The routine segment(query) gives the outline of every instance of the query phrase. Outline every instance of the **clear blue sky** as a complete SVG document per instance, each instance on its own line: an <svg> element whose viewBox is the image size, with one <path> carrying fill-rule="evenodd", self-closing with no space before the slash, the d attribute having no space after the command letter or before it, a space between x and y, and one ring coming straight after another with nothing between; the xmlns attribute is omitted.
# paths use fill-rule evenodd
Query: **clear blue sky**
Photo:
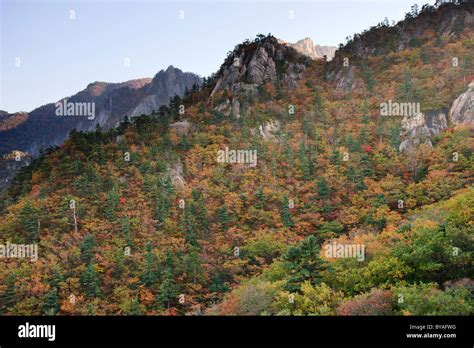
<svg viewBox="0 0 474 348"><path fill-rule="evenodd" d="M10 112L21 111L30 111L39 106L74 94L94 81L119 82L142 77L152 77L160 70L170 65L205 76L217 71L227 53L246 38L254 38L257 33L271 33L275 36L293 42L309 36L318 44L335 46L345 41L345 37L368 28L387 17L391 20L400 20L413 4L431 3L435 1L399 0L389 0L265 1L215 1L203 0L185 1L117 0L113 1L23 0L0 0L1 43L0 109ZM70 19L70 10L75 11L75 19ZM184 11L184 19L179 19L180 11ZM289 19L289 11L293 11L294 19ZM16 67L16 58L20 58L20 66ZM130 63L128 67L124 64L127 57Z"/></svg>

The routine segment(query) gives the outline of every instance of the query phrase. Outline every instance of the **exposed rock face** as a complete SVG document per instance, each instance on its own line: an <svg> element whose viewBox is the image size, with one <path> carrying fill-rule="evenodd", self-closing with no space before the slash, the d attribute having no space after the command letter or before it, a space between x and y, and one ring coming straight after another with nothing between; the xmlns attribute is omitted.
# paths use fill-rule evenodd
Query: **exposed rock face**
<svg viewBox="0 0 474 348"><path fill-rule="evenodd" d="M161 71L152 79L141 79L118 83L95 82L88 85L86 89L66 99L70 103L94 103L95 111L95 117L91 119L84 117L66 117L56 116L55 102L40 107L29 113L27 119L20 123L15 127L0 131L0 154L4 154L14 150L21 150L36 156L40 149L62 144L72 129L83 131L94 130L97 124L106 129L115 127L126 116L136 116L142 114L150 114L160 106L169 102L170 97L177 95L182 96L187 88L191 89L194 84L201 85L201 77L190 73L185 73L171 66L165 71Z"/></svg>
<svg viewBox="0 0 474 348"><path fill-rule="evenodd" d="M415 116L405 116L402 121L402 141L399 147L400 152L409 151L421 144L425 144L432 147L432 138L442 132L442 131L448 127L445 109L444 110L429 111L425 114L421 113Z"/></svg>
<svg viewBox="0 0 474 348"><path fill-rule="evenodd" d="M447 116L447 110L439 110L435 111L430 111L426 112L425 117L425 119L426 125L429 130L431 136L435 136L439 134L447 128L448 128L448 124L446 114Z"/></svg>
<svg viewBox="0 0 474 348"><path fill-rule="evenodd" d="M349 66L342 69L338 70L335 77L336 82L337 80L336 89L346 91L350 91L356 88L357 88L357 84L354 73L354 69L353 66Z"/></svg>
<svg viewBox="0 0 474 348"><path fill-rule="evenodd" d="M272 141L276 139L275 133L279 131L281 129L281 125L279 120L275 120L271 119L265 123L261 125L256 129L252 130L253 134L257 132L261 135L265 142L266 141Z"/></svg>
<svg viewBox="0 0 474 348"><path fill-rule="evenodd" d="M249 58L247 51L242 51L238 57L235 57L233 63L228 68L224 70L223 74L216 84L211 94L211 97L216 93L225 89L230 89L234 92L247 94L256 92L258 86L268 82L274 82L277 77L275 60L272 59L267 51L267 48L272 56L275 54L275 47L269 44L265 44L255 50Z"/></svg>
<svg viewBox="0 0 474 348"><path fill-rule="evenodd" d="M472 81L469 86L468 90L459 96L454 102L451 108L449 113L451 122L455 125L466 125L474 129L474 81Z"/></svg>
<svg viewBox="0 0 474 348"><path fill-rule="evenodd" d="M17 151L16 151L0 157L0 195L6 187L10 184L14 176L23 166L28 166L31 162L32 158L29 154Z"/></svg>
<svg viewBox="0 0 474 348"><path fill-rule="evenodd" d="M214 88L211 93L211 97L218 95L222 92L227 91L233 96L219 102L215 109L227 115L231 115L235 117L240 117L241 111L247 107L239 98L254 96L258 93L258 88L266 83L275 83L279 80L289 87L294 88L297 86L298 80L302 78L307 62L308 58L300 54L290 47L279 43L277 39L273 37L267 37L259 41L237 46L217 74L218 78Z"/></svg>
<svg viewBox="0 0 474 348"><path fill-rule="evenodd" d="M464 1L463 7L453 4L449 4L437 10L433 7L427 8L425 13L421 13L417 17L402 21L393 26L387 27L377 33L374 29L371 34L362 35L354 35L353 40L340 50L338 50L337 58L346 57L348 52L355 56L362 57L369 55L383 55L395 51L401 51L411 47L410 43L415 39L421 40L426 30L435 29L438 35L448 38L458 35L458 27L460 23L465 27L474 26L474 3L471 1Z"/></svg>
<svg viewBox="0 0 474 348"><path fill-rule="evenodd" d="M421 144L426 144L432 147L432 137L436 136L448 127L447 110L438 110L436 111L429 111L425 114L421 113L414 117L405 117L402 121L402 136L403 140L399 147L400 151L407 151ZM468 90L460 95L453 103L449 113L449 119L452 125L456 126L463 125L474 129L474 81L470 83Z"/></svg>
<svg viewBox="0 0 474 348"><path fill-rule="evenodd" d="M177 135L188 135L192 129L193 125L193 124L186 120L182 121L181 121L173 123L169 125L171 129L174 129Z"/></svg>
<svg viewBox="0 0 474 348"><path fill-rule="evenodd" d="M414 40L424 41L423 35L428 31L435 31L439 37L443 37L447 40L456 37L459 33L459 26L470 27L474 26L474 1L458 1L463 5L448 4L441 6L437 11L435 7L428 7L417 17L401 21L393 26L387 26L377 29L372 29L362 35L356 33L351 41L337 50L328 67L327 77L329 81L334 81L340 85L344 85L346 92L354 87L349 84L340 82L341 77L349 81L350 70L343 64L344 58L351 57L357 57L362 60L369 56L381 56L404 50L411 47ZM354 63L351 58L350 65Z"/></svg>
<svg viewBox="0 0 474 348"><path fill-rule="evenodd" d="M200 85L202 81L197 75L190 73L186 73L169 65L166 71L161 70L145 88L147 96L132 110L130 116L138 116L143 114L148 115L158 110L160 106L169 103L169 98L175 95L183 96L186 90L191 88L194 84Z"/></svg>
<svg viewBox="0 0 474 348"><path fill-rule="evenodd" d="M178 161L174 163L169 167L168 166L167 174L171 179L173 183L173 184L178 191L182 191L186 188L187 184L184 178L183 167L182 162Z"/></svg>
<svg viewBox="0 0 474 348"><path fill-rule="evenodd" d="M325 46L315 45L311 38L307 37L294 43L290 43L283 40L279 40L279 42L287 45L294 48L300 53L305 55L313 59L321 59L326 55L328 62L333 58L337 48L332 46Z"/></svg>
<svg viewBox="0 0 474 348"><path fill-rule="evenodd" d="M325 56L326 56L328 61L332 60L334 58L337 47L331 46L327 46L315 45L315 49L316 55L318 58L322 58Z"/></svg>

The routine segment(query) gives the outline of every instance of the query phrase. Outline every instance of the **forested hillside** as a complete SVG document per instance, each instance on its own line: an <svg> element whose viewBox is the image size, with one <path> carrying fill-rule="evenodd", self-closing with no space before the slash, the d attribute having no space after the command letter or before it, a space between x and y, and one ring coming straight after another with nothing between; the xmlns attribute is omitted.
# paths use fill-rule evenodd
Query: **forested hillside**
<svg viewBox="0 0 474 348"><path fill-rule="evenodd" d="M473 97L474 5L444 5L437 9L425 7L421 13L416 10L395 26L383 23L349 41L330 62L308 59L268 34L236 46L216 74L205 80L199 90L175 98L153 115L124 120L117 129L84 133L73 131L63 146L47 151L20 172L0 204L0 243L38 243L38 261L12 258L0 260L0 313L10 315L216 315L473 315L473 288L474 217L472 107L454 103L462 95ZM422 115L403 116L381 115L381 105L388 102L419 103ZM233 161L229 151L255 151L256 157L236 155ZM227 150L227 157L220 161L219 153Z"/></svg>

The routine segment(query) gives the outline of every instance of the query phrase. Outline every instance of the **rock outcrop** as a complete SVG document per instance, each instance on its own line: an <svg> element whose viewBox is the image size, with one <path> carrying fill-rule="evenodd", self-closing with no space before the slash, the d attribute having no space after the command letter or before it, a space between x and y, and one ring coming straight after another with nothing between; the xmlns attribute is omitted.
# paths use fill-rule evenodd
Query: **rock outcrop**
<svg viewBox="0 0 474 348"><path fill-rule="evenodd" d="M420 113L415 116L405 116L402 121L402 141L398 149L402 152L408 151L422 144L432 146L432 138L440 133L448 127L448 124L445 110L437 110L435 111L429 111L425 113Z"/></svg>
<svg viewBox="0 0 474 348"><path fill-rule="evenodd" d="M182 161L177 161L168 167L168 168L166 173L170 178L175 188L179 191L180 191L184 190L187 186L186 180L184 178L183 166L181 162Z"/></svg>
<svg viewBox="0 0 474 348"><path fill-rule="evenodd" d="M314 46L316 54L316 55L318 58L322 58L325 56L327 57L327 61L331 61L334 58L337 47L331 46L326 46L316 45Z"/></svg>
<svg viewBox="0 0 474 348"><path fill-rule="evenodd" d="M217 74L217 81L210 95L214 97L225 92L230 92L231 96L219 101L215 108L216 110L221 112L228 116L240 117L241 113L247 106L243 101L243 99L257 95L259 87L267 83L281 83L290 88L295 88L302 77L308 61L307 57L299 53L293 48L278 42L276 38L269 36L250 43L238 45L228 57Z"/></svg>
<svg viewBox="0 0 474 348"><path fill-rule="evenodd" d="M279 120L273 119L271 119L266 122L262 124L256 129L252 129L252 134L253 134L257 133L261 135L264 141L272 141L276 139L276 134L281 128L281 124Z"/></svg>
<svg viewBox="0 0 474 348"><path fill-rule="evenodd" d="M339 47L329 65L327 71L327 79L343 86L345 91L356 88L353 84L347 83L352 73L343 63L347 57L350 61L350 65L357 65L356 60L363 61L368 57L382 56L412 48L414 42L425 42L424 34L431 31L444 40L451 40L459 35L460 29L474 26L474 1L458 1L459 4L450 3L444 4L437 9L436 6L423 6L419 15L413 18L408 18L393 25L381 24L366 31L361 34L355 34L346 44ZM357 75L361 74L360 65L355 70ZM343 77L346 82L340 82Z"/></svg>
<svg viewBox="0 0 474 348"><path fill-rule="evenodd" d="M325 55L329 62L334 56L337 48L332 46L327 46L315 45L311 38L307 37L294 43L290 43L283 40L279 40L279 42L287 45L292 47L300 53L305 55L313 59L322 59Z"/></svg>
<svg viewBox="0 0 474 348"><path fill-rule="evenodd" d="M182 121L180 121L173 123L169 125L170 128L175 130L176 134L180 136L185 135L187 135L192 131L193 125L192 123L186 120Z"/></svg>
<svg viewBox="0 0 474 348"><path fill-rule="evenodd" d="M31 162L32 158L29 154L19 151L15 151L0 157L0 194L9 186L13 179L14 175L24 166L28 166Z"/></svg>
<svg viewBox="0 0 474 348"><path fill-rule="evenodd" d="M449 113L451 122L455 125L465 125L474 128L474 80L469 85L468 90L460 95L454 102L451 108Z"/></svg>
<svg viewBox="0 0 474 348"><path fill-rule="evenodd" d="M421 144L426 144L432 147L432 138L448 128L448 119L447 115L449 115L449 122L453 127L462 126L467 126L474 129L474 81L469 84L468 89L457 98L453 103L448 114L448 110L427 111L425 114L421 113L413 117L405 117L402 121L402 141L400 145L400 151L407 151Z"/></svg>

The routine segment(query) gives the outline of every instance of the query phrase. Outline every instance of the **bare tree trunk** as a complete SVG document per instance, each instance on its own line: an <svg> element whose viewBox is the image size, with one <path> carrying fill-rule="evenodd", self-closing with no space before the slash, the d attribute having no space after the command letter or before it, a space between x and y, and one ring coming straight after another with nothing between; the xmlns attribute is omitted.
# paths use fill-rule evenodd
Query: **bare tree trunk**
<svg viewBox="0 0 474 348"><path fill-rule="evenodd" d="M77 219L76 213L76 209L74 206L73 211L74 222L75 232L78 232Z"/></svg>

